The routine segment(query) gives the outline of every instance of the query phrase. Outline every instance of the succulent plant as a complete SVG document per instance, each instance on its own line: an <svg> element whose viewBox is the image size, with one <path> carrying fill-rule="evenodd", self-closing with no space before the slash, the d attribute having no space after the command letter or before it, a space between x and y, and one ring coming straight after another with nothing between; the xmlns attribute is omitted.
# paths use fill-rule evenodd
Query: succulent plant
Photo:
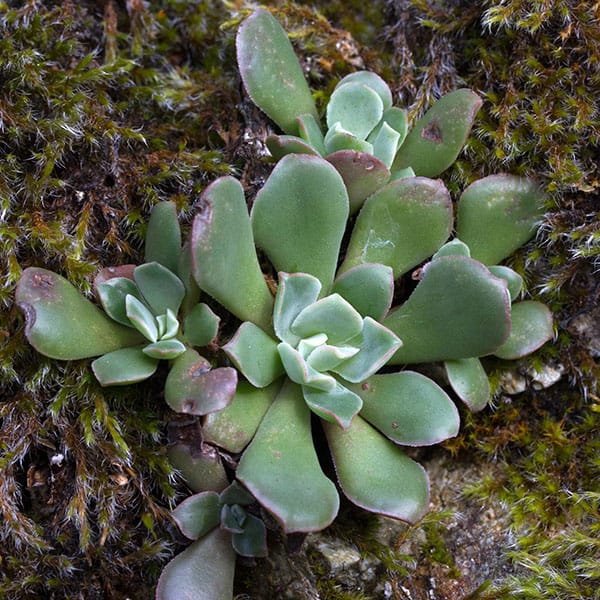
<svg viewBox="0 0 600 600"><path fill-rule="evenodd" d="M234 482L221 492L209 491L194 495L181 502L173 512L174 519L185 536L194 542L167 565L162 573L157 587L156 598L160 600L172 600L176 598L204 598L215 600L233 597L233 574L236 554L249 557L261 557L267 554L265 527L263 521L250 513L247 507L255 503L255 499L237 483Z"/></svg>
<svg viewBox="0 0 600 600"><path fill-rule="evenodd" d="M314 531L328 526L335 517L340 503L336 487L322 469L313 441L322 431L328 443L340 488L353 503L372 511L408 521L417 520L427 508L428 484L424 471L400 447L434 444L458 433L458 409L441 386L406 365L442 360L452 388L472 409L483 408L490 398L490 387L479 357L491 354L515 359L540 346L553 334L549 309L536 301L510 302L520 294L521 278L507 266L495 266L530 237L541 214L543 195L532 181L505 175L493 176L474 183L463 194L458 204L456 229L461 237L448 241L454 225L452 201L442 182L422 177L403 178L389 183L366 199L344 247L350 204L344 180L330 162L316 155L290 154L281 158L255 199L249 216L241 184L231 177L219 179L204 192L191 234L193 272L199 287L244 322L223 349L243 376L231 405L204 418L203 441L241 455L235 476L281 524L285 532ZM415 269L416 287L393 309L394 283ZM273 299L254 246L258 246L278 273L277 291ZM398 372L377 373L385 365L402 365Z"/></svg>
<svg viewBox="0 0 600 600"><path fill-rule="evenodd" d="M207 304L199 302L200 293L190 274L189 247L183 246L174 203L162 202L155 206L148 224L144 264L110 267L100 270L94 281L94 291L105 313L83 296L66 279L51 271L35 267L25 269L17 287L16 300L24 312L27 320L26 335L31 344L41 353L53 358L71 360L99 356L92 363L93 372L102 386L132 384L145 380L154 374L161 360L169 360L170 368L165 387L165 399L174 411L198 415L221 409L231 402L237 383L237 372L230 367L215 368L193 348L209 345L217 335L219 319Z"/></svg>
<svg viewBox="0 0 600 600"><path fill-rule="evenodd" d="M257 9L240 26L237 38L237 55L241 75L249 97L284 131L283 135L274 134L267 137L266 144L276 160L291 152L324 156L342 175L348 190L351 214L357 211L365 199L387 182L413 176L436 177L455 161L467 138L476 113L481 105L481 99L469 89L458 89L439 99L409 132L407 110L394 106L392 94L386 82L374 72L360 71L349 74L337 84L326 107L326 127L323 133L315 104L299 63L286 33L276 19L265 10Z"/></svg>

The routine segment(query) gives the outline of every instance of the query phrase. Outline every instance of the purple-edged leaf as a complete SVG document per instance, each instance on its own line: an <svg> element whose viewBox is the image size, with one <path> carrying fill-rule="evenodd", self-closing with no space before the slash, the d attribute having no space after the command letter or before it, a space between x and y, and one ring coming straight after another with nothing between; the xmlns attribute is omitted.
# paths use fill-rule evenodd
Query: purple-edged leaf
<svg viewBox="0 0 600 600"><path fill-rule="evenodd" d="M427 475L422 467L359 416L357 414L348 429L344 430L336 425L327 422L323 423L333 458L338 480L345 495L355 504L369 511L410 522L414 522L421 518L428 508L429 487Z"/></svg>
<svg viewBox="0 0 600 600"><path fill-rule="evenodd" d="M341 175L348 192L350 212L351 215L357 212L367 198L386 184L390 177L390 172L384 163L369 153L352 150L341 150L327 155L326 160L332 164Z"/></svg>
<svg viewBox="0 0 600 600"><path fill-rule="evenodd" d="M287 134L298 135L298 124L295 118L309 113L318 121L316 107L301 67L286 33L277 20L264 10L257 8L241 25L237 33L236 44L238 65L245 88L254 103L281 127Z"/></svg>
<svg viewBox="0 0 600 600"><path fill-rule="evenodd" d="M319 280L311 275L303 273L295 273L291 274L280 272L279 277L279 285L275 301L273 316L273 324L275 333L280 340L295 346L301 338L290 331L291 324L302 311L317 300L322 286Z"/></svg>
<svg viewBox="0 0 600 600"><path fill-rule="evenodd" d="M37 351L52 358L63 360L73 360L101 355L124 347L136 345L143 341L142 336L135 330L117 323L105 315L93 304L81 295L76 288L61 276L44 269L31 267L24 270L17 287L15 298L17 304L24 313L26 321L25 333L28 340Z"/></svg>
<svg viewBox="0 0 600 600"><path fill-rule="evenodd" d="M466 188L459 200L457 214L457 236L470 247L472 257L488 265L495 265L511 254L535 234L537 223L541 220L544 210L545 196L542 190L534 181L521 177L501 174L487 177L476 181Z"/></svg>
<svg viewBox="0 0 600 600"><path fill-rule="evenodd" d="M552 314L546 305L536 301L523 301L512 305L511 314L512 325L509 337L501 347L492 353L503 359L516 359L526 356L539 348L553 336L553 323Z"/></svg>
<svg viewBox="0 0 600 600"><path fill-rule="evenodd" d="M466 405L472 411L479 411L486 407L491 397L491 390L489 380L479 358L466 358L450 361L446 361L444 365L449 382L451 386L457 395Z"/></svg>
<svg viewBox="0 0 600 600"><path fill-rule="evenodd" d="M205 346L209 344L216 338L218 331L220 319L207 304L202 303L196 305L185 317L183 325L184 337L191 344L195 346Z"/></svg>
<svg viewBox="0 0 600 600"><path fill-rule="evenodd" d="M385 110L389 109L392 105L393 100L390 88L387 84L380 76L373 72L369 71L359 71L348 74L336 84L336 90L344 85L353 84L360 84L368 87L377 93L382 101L383 106Z"/></svg>
<svg viewBox="0 0 600 600"><path fill-rule="evenodd" d="M413 372L406 371L399 373L375 375L361 384L348 386L362 398L363 406L360 416L369 422L391 440L398 444L413 446L422 446L435 444L458 434L460 423L459 414L454 403L438 385L423 375Z"/></svg>
<svg viewBox="0 0 600 600"><path fill-rule="evenodd" d="M402 346L402 341L393 331L369 317L365 317L361 333L355 338L348 340L349 345L359 348L358 353L341 364L333 370L346 380L355 383L361 382L372 375L387 363L396 350Z"/></svg>
<svg viewBox="0 0 600 600"><path fill-rule="evenodd" d="M319 152L307 142L300 138L295 136L283 135L269 135L266 140L266 144L269 151L274 159L277 160L288 154L300 154L319 155Z"/></svg>
<svg viewBox="0 0 600 600"><path fill-rule="evenodd" d="M134 327L126 313L126 299L127 295L131 295L141 301L141 295L134 281L128 278L122 277L115 277L101 283L98 283L96 287L97 295L106 313L114 320L129 327Z"/></svg>
<svg viewBox="0 0 600 600"><path fill-rule="evenodd" d="M390 308L393 299L394 283L392 268L386 265L375 263L365 263L352 268L337 277L331 291L342 296L364 317L368 316L379 322L386 315Z"/></svg>
<svg viewBox="0 0 600 600"><path fill-rule="evenodd" d="M178 220L175 202L158 202L153 208L147 227L145 242L145 263L158 262L172 272L177 273L182 242L181 232Z"/></svg>
<svg viewBox="0 0 600 600"><path fill-rule="evenodd" d="M453 163L462 149L470 132L476 114L482 104L480 97L469 89L459 89L444 96L435 102L431 108L415 123L399 150L391 170L394 172L411 166L418 176L436 177Z"/></svg>
<svg viewBox="0 0 600 600"><path fill-rule="evenodd" d="M250 322L245 322L238 329L234 337L222 348L244 376L256 387L265 387L283 374L284 370L279 355L276 341L259 327Z"/></svg>
<svg viewBox="0 0 600 600"><path fill-rule="evenodd" d="M265 388L257 388L244 381L240 381L231 404L221 411L211 413L205 417L203 428L204 440L215 444L232 453L240 453L252 439L259 425L276 395L281 387L281 382L277 381Z"/></svg>
<svg viewBox="0 0 600 600"><path fill-rule="evenodd" d="M448 238L452 229L452 205L449 193L442 182L419 177L399 180L389 184L368 198L358 216L354 227L345 259L339 272L344 272L353 267L365 263L380 263L392 267L395 279L432 255Z"/></svg>
<svg viewBox="0 0 600 600"><path fill-rule="evenodd" d="M190 598L197 600L231 600L233 596L233 581L236 556L232 546L230 534L216 527L210 533L194 543L168 563L164 569L157 584L156 595L156 600L186 600Z"/></svg>
<svg viewBox="0 0 600 600"><path fill-rule="evenodd" d="M359 396L342 385L338 383L332 391L323 391L305 386L302 389L304 398L309 408L316 414L323 419L330 422L335 423L344 429L348 428L355 415L362 409L362 401Z"/></svg>
<svg viewBox="0 0 600 600"><path fill-rule="evenodd" d="M154 262L141 265L135 269L134 274L135 281L146 302L152 311L156 316L163 314L169 309L175 314L177 314L185 295L185 288L182 282L175 274L158 262Z"/></svg>
<svg viewBox="0 0 600 600"><path fill-rule="evenodd" d="M255 499L252 495L235 480L219 495L219 502L223 505L225 504L230 505L237 504L241 506L246 506L254 503Z"/></svg>
<svg viewBox="0 0 600 600"><path fill-rule="evenodd" d="M237 382L237 371L229 367L223 367L211 370L211 364L194 350L189 349L175 360L165 382L165 399L168 405L176 412L196 415L203 415L223 409L231 403L235 393Z"/></svg>
<svg viewBox="0 0 600 600"><path fill-rule="evenodd" d="M187 350L184 344L178 340L172 339L165 339L145 346L142 350L145 355L158 360L172 360L183 354Z"/></svg>
<svg viewBox="0 0 600 600"><path fill-rule="evenodd" d="M219 454L215 448L198 440L197 444L186 442L180 442L168 447L167 454L170 462L182 475L189 488L195 492L214 491L220 492L228 486L229 482Z"/></svg>
<svg viewBox="0 0 600 600"><path fill-rule="evenodd" d="M289 382L283 387L262 422L254 439L243 454L237 470L237 476L263 506L272 513L281 524L286 533L317 531L325 528L334 520L339 508L339 498L334 484L322 472L312 439L310 411L306 405L299 386Z"/></svg>
<svg viewBox="0 0 600 600"><path fill-rule="evenodd" d="M232 177L225 177L217 180L204 191L201 198L201 208L194 221L191 238L195 280L201 288L243 321L250 321L269 331L271 324L271 318L273 307L273 299L266 283L258 262L246 202L241 184Z"/></svg>
<svg viewBox="0 0 600 600"><path fill-rule="evenodd" d="M349 82L336 88L328 102L326 119L328 128L332 128L335 124L339 123L343 129L360 139L364 140L380 121L383 115L384 109L382 100L378 93L371 88L359 82Z"/></svg>
<svg viewBox="0 0 600 600"><path fill-rule="evenodd" d="M141 382L153 375L158 366L158 360L150 357L143 353L142 349L138 347L120 349L106 354L97 359L92 362L91 366L95 376L102 386L125 385Z"/></svg>
<svg viewBox="0 0 600 600"><path fill-rule="evenodd" d="M215 527L219 525L221 509L219 502L219 494L212 491L207 491L187 498L182 502L173 510L172 515L182 533L189 539L196 540L204 536Z"/></svg>
<svg viewBox="0 0 600 600"><path fill-rule="evenodd" d="M232 546L238 555L250 557L263 557L267 556L266 529L264 523L258 518L252 515L248 514L244 524L244 528L242 533L236 533L232 534Z"/></svg>
<svg viewBox="0 0 600 600"><path fill-rule="evenodd" d="M300 312L291 325L291 332L301 338L306 338L323 333L327 336L327 341L332 344L339 344L359 334L363 327L363 321L360 315L348 301L338 294L331 294L307 307Z"/></svg>
<svg viewBox="0 0 600 600"><path fill-rule="evenodd" d="M432 261L422 270L421 280L407 301L396 310L392 310L383 322L402 339L403 345L390 360L390 364L400 364L449 360L481 356L492 353L505 342L510 331L510 306L506 282L493 276L485 266L475 260L462 256L446 256Z"/></svg>
<svg viewBox="0 0 600 600"><path fill-rule="evenodd" d="M323 285L322 296L327 293L332 283L348 213L348 199L343 180L331 164L321 158L307 155L287 155L277 164L262 189L258 192L251 213L252 225L256 242L266 253L277 270L289 273L300 272L311 274L319 279Z"/></svg>

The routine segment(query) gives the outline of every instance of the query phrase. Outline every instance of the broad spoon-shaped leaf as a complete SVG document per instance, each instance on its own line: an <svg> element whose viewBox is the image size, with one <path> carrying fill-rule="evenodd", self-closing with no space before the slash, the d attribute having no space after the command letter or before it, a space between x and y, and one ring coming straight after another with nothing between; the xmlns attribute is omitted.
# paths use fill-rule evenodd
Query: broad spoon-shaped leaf
<svg viewBox="0 0 600 600"><path fill-rule="evenodd" d="M156 600L187 600L191 598L195 600L231 600L233 596L233 580L236 557L231 542L231 533L216 528L174 558L164 569L158 583L156 593Z"/></svg>
<svg viewBox="0 0 600 600"><path fill-rule="evenodd" d="M265 508L272 512L282 525L285 533L317 531L326 528L334 519L339 509L339 498L334 484L322 472L312 441L310 412L304 400L300 386L289 382L284 386L263 420L253 440L244 453L237 469L237 477L250 491Z"/></svg>
<svg viewBox="0 0 600 600"><path fill-rule="evenodd" d="M495 277L482 264L470 258L457 255L441 257L429 263L422 271L422 279L406 302L398 309L390 313L383 323L403 340L404 344L390 360L391 364L426 362L480 356L492 353L507 339L510 331L510 307L506 281Z"/></svg>
<svg viewBox="0 0 600 600"><path fill-rule="evenodd" d="M44 355L61 360L73 360L101 355L125 347L133 346L143 341L143 337L134 329L119 324L105 316L94 304L82 296L74 286L60 275L44 269L32 267L24 270L16 291L16 302L26 315L26 337L34 348Z"/></svg>
<svg viewBox="0 0 600 600"><path fill-rule="evenodd" d="M299 134L297 118L310 113L318 122L318 113L308 85L287 34L276 19L264 10L258 9L243 22L238 31L236 42L237 56L240 73L246 90L256 105L260 108L287 133L294 135Z"/></svg>

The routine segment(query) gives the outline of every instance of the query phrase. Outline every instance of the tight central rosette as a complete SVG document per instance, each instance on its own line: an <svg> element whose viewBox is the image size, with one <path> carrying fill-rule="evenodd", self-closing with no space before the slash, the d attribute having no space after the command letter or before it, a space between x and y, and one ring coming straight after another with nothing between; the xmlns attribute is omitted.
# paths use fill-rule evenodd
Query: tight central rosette
<svg viewBox="0 0 600 600"><path fill-rule="evenodd" d="M361 398L345 386L345 382L360 383L378 371L401 345L401 341L393 332L370 317L363 317L350 303L337 293L319 299L322 285L316 277L303 273L279 273L279 289L274 304L273 322L274 332L280 343L276 344L271 357L274 362L273 368L286 373L290 380L301 386L304 399L311 410L321 417L347 428L362 406ZM231 357L253 384L253 368L251 354L240 351L262 345L260 338L265 334L249 323L229 348Z"/></svg>

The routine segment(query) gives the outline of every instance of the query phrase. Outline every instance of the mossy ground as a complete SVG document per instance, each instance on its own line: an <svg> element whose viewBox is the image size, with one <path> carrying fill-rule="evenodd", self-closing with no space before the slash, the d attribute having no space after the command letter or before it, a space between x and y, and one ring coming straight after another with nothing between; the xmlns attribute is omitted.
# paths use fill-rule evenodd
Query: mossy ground
<svg viewBox="0 0 600 600"><path fill-rule="evenodd" d="M244 99L236 73L233 44L236 25L248 7L244 2L160 0L29 2L0 2L0 449L0 598L149 598L162 567L176 548L176 535L166 515L185 487L173 477L163 450L169 413L153 383L117 390L101 389L91 376L88 362L58 363L39 356L25 342L22 317L13 302L14 287L23 268L34 265L57 270L87 294L98 267L139 261L148 211L158 200L174 200L186 222L202 189L220 174L236 173L252 194L270 167L254 150L269 123ZM486 99L465 153L444 177L453 193L478 176L504 171L537 176L552 195L539 236L512 259L512 265L525 274L530 294L549 303L556 315L557 341L519 367L523 369L556 359L567 367L563 382L551 390L522 394L505 403L499 391L495 408L466 418L460 438L446 445L447 456L500 465L502 476L465 489L471 498L498 497L508 509L517 543L511 555L516 574L476 593L487 598L597 598L599 586L600 413L597 354L570 323L579 314L596 314L600 241L598 198L600 21L596 5L572 1L483 3L410 0L369 3L337 2L270 3L291 35L321 106L340 76L364 66L380 72L415 116L440 94L460 86L472 86ZM445 543L443 519L430 518L421 554L411 561L392 554L371 536L372 521L348 526L344 533L401 579L419 564L452 564L452 549ZM332 581L320 583L322 598L360 598L337 591ZM487 365L498 374L507 364Z"/></svg>

